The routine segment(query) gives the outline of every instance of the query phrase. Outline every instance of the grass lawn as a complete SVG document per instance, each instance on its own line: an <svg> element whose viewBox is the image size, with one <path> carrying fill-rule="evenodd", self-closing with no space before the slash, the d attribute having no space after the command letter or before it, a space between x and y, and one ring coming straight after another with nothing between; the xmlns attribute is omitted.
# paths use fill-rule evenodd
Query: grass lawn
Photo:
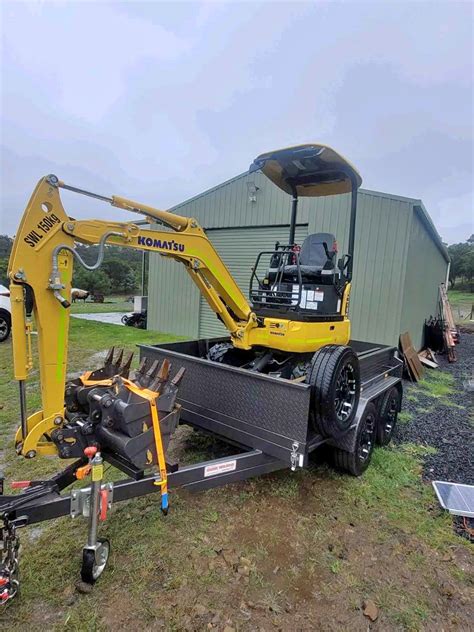
<svg viewBox="0 0 474 632"><path fill-rule="evenodd" d="M467 325L469 324L469 318L474 301L474 293L465 292L456 290L448 290L448 296L452 309L454 318L456 323Z"/></svg>
<svg viewBox="0 0 474 632"><path fill-rule="evenodd" d="M81 300L72 304L70 308L72 313L94 313L117 312L133 312L133 301L128 300L129 296L119 296L105 297L104 303L94 303L89 299L85 302Z"/></svg>
<svg viewBox="0 0 474 632"><path fill-rule="evenodd" d="M422 482L420 461L424 449L408 444L392 448L376 449L371 467L360 480L341 475L316 460L309 468L292 473L288 470L195 495L183 491L172 491L170 513L165 519L160 512L158 495L115 505L99 532L113 543L108 568L90 595L77 594L74 587L86 534L86 520L64 518L22 530L22 595L0 614L0 625L9 630L64 630L200 630L233 631L274 630L368 630L369 620L362 614L364 600L372 600L378 608L377 630L469 629L469 592L473 584L469 572L469 544L452 533L451 520L438 506L430 486ZM52 458L26 460L15 455L11 441L18 418L17 386L12 380L10 341L0 345L0 438L5 449L2 465L9 480L35 478L53 473L66 464ZM97 353L115 344L131 350L137 342L157 342L172 339L164 334L72 319L69 355L71 372L98 365ZM195 455L212 454L220 448L213 439L184 430L180 452ZM39 406L38 373L33 374L27 391L30 411ZM441 399L449 397L449 379L425 387ZM117 479L117 473L110 469L106 476Z"/></svg>

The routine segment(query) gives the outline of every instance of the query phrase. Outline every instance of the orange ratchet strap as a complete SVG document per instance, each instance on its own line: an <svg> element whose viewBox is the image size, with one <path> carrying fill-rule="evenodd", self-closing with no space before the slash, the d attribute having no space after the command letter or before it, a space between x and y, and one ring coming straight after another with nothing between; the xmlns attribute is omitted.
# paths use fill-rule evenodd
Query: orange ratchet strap
<svg viewBox="0 0 474 632"><path fill-rule="evenodd" d="M158 393L145 388L141 388L129 380L122 377L121 379L125 386L132 392L147 400L150 404L150 408L154 434L158 465L160 473L160 479L155 481L154 484L161 487L161 494L162 512L167 513L169 504L168 499L167 472L159 419L158 410L156 404ZM90 380L88 379L92 372L88 371L79 377L84 386L111 386L114 384L112 379L98 380ZM87 475L89 471L84 471L83 476ZM84 470L89 466L85 465Z"/></svg>

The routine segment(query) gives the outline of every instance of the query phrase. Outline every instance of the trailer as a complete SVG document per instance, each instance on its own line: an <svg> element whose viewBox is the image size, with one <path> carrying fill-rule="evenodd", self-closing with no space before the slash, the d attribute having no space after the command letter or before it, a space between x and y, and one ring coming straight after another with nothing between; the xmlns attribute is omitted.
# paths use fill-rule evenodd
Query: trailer
<svg viewBox="0 0 474 632"><path fill-rule="evenodd" d="M51 174L41 179L30 198L14 242L8 273L11 281L14 371L20 394L20 424L14 437L17 454L27 459L46 456L77 460L49 481L20 481L11 485L24 490L18 495L1 495L3 553L0 559L0 601L7 602L16 594L18 586L18 527L65 515L89 517L88 534L81 565L81 579L92 585L106 567L111 543L98 537L99 525L114 502L158 492L163 513L168 512L168 490L177 487L205 489L281 469L306 467L310 454L325 444L335 467L359 477L369 465L375 442L386 446L392 436L402 398L402 363L395 348L350 339L349 307L354 259L357 192L363 181L354 166L333 149L320 143L309 143L260 154L252 163L248 173L260 171L292 199L288 244L276 243L273 250L260 252L252 270L247 299L197 220L117 196L106 196L70 185ZM156 253L180 263L227 331L229 337L158 345L140 345L141 362L137 370L131 372L132 357L111 350L103 366L66 381L70 295L74 259L87 270L96 270L102 262L106 244ZM336 236L329 233L310 233L300 245L295 240L299 197L322 197L350 193L350 206L347 251L340 256ZM236 453L189 467L169 462L167 445L180 422L209 433L232 445ZM74 219L65 212L59 193L62 188L141 215L165 229L148 231L133 223ZM33 326L36 330L42 407L29 415L25 383L33 368ZM97 261L88 265L74 245L78 243L99 245ZM104 460L123 472L128 479L112 483L103 480ZM61 494L77 480L91 484Z"/></svg>
<svg viewBox="0 0 474 632"><path fill-rule="evenodd" d="M351 454L360 448L364 458L351 469L345 467L354 475L360 475L368 465L376 436L382 444L388 443L393 432L393 419L385 419L391 427L382 429L385 418L400 410L402 395L402 363L395 348L358 341L351 341L350 346L356 353L359 361L361 380L360 396L354 421L349 429L336 437L324 437L311 422L311 385L306 378L300 381L281 378L209 359L212 348L227 343L227 338L214 338L155 345L140 345L141 358L160 360L166 358L185 369L186 378L180 388L177 400L182 407L181 422L213 434L226 441L257 450L278 460L283 467L306 467L310 453L323 444L331 446L336 454L341 450ZM374 427L364 434L358 432L371 404L376 408ZM241 362L248 366L253 356L249 353L241 354ZM388 407L384 400L390 392L393 397Z"/></svg>
<svg viewBox="0 0 474 632"><path fill-rule="evenodd" d="M302 381L289 380L250 371L244 368L222 364L208 359L209 350L226 339L219 338L155 345L139 345L142 363L168 360L176 373L185 369L186 379L181 382L177 400L181 409L180 422L211 434L235 448L233 455L185 466L175 463L166 463L168 488L172 490L183 487L191 491L201 491L282 469L296 470L307 465L310 454L325 443L331 448L336 466L359 476L369 464L375 442L386 444L392 436L402 398L402 362L395 348L356 341L350 343L359 360L361 372L361 393L354 421L350 428L338 438L324 438L311 424L311 385ZM1 536L3 543L0 573L9 576L9 591L0 589L0 600L7 602L19 589L18 560L19 547L18 528L68 515L74 519L82 516L88 519L87 544L84 548L81 569L81 580L93 584L106 568L111 543L98 537L99 526L115 503L160 492L159 473L150 474L112 451L86 448L85 455L48 480L11 482L11 488L22 489L20 494L4 494L4 479L0 479L0 511L4 521ZM128 477L118 482L103 481L103 460L122 471ZM92 475L92 484L64 493L66 489L78 481L78 474L89 465Z"/></svg>

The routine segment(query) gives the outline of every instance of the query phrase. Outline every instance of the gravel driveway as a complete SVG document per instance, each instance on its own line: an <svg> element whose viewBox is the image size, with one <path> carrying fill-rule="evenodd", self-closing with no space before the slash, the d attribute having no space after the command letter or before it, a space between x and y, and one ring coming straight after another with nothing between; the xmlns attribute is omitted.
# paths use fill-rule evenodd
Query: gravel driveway
<svg viewBox="0 0 474 632"><path fill-rule="evenodd" d="M409 422L399 423L394 440L398 443L411 443L431 446L436 449L436 453L427 455L424 461L424 478L429 481L438 479L474 485L474 394L467 391L464 382L473 377L474 365L474 334L463 333L456 349L458 362L450 364L444 356L436 356L441 370L452 376L453 386L450 393L442 397L435 397L417 385L405 382L405 395L402 409L410 416ZM439 371L426 369L428 377L430 371Z"/></svg>

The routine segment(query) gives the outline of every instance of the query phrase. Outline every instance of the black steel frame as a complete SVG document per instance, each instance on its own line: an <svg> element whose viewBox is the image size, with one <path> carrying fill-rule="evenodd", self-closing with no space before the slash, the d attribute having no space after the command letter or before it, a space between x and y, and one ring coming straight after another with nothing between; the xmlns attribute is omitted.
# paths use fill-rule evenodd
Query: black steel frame
<svg viewBox="0 0 474 632"><path fill-rule="evenodd" d="M293 251L291 246L281 246L275 250L269 251L262 251L258 254L256 262L252 270L249 285L249 297L252 303L262 307L275 307L289 311L298 309L301 301L303 284L300 266L300 257L298 252ZM258 277L257 271L260 260L263 255L276 255L280 257L276 278L272 285L277 285L281 284L284 267L283 259L291 255L295 257L297 269L298 285L298 291L297 295L293 290L281 290L263 289L261 281ZM254 288L254 279L257 283L258 288ZM289 301L288 303L281 303L282 300Z"/></svg>
<svg viewBox="0 0 474 632"><path fill-rule="evenodd" d="M348 251L349 258L346 275L348 283L352 278L355 241L355 233L357 209L357 196L358 186L356 178L352 171L346 172L346 175L351 179L351 193L349 234ZM289 240L290 245L294 245L297 218L298 202L298 197L296 187L292 185L292 193L291 214Z"/></svg>
<svg viewBox="0 0 474 632"><path fill-rule="evenodd" d="M182 487L194 491L200 491L235 482L288 467L286 463L258 450L250 450L225 457L182 467L168 474L168 483L170 490ZM85 463L87 459L80 459L48 481L32 481L30 487L18 495L0 495L0 515L5 516L11 521L15 521L18 526L24 526L68 515L71 513L71 495L61 495L61 491L76 481L74 474L78 467ZM138 480L132 478L113 483L113 502L119 502L154 493L160 493L160 488L155 485L156 475L147 474ZM227 471L218 472L223 463L234 468ZM208 474L210 468L218 467L215 474ZM118 465L104 454L104 459Z"/></svg>

